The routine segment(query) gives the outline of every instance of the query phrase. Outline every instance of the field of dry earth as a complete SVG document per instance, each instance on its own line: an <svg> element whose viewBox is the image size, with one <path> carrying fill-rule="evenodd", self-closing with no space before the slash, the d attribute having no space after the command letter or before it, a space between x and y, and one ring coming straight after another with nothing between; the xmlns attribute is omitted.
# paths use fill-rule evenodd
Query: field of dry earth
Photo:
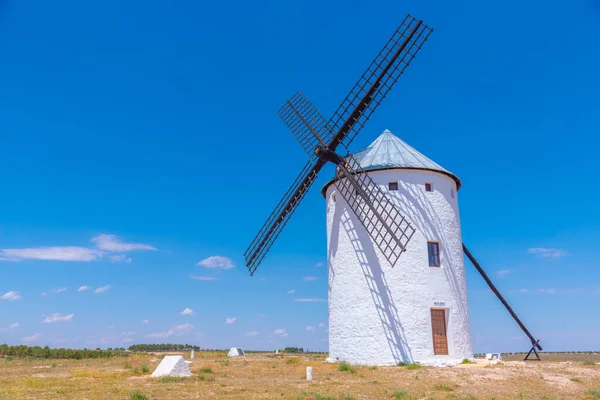
<svg viewBox="0 0 600 400"><path fill-rule="evenodd" d="M195 360L190 365L194 377L174 379L156 379L149 376L158 364L162 355L140 354L104 360L44 360L0 359L0 399L204 399L438 399L600 399L600 366L588 360L600 361L600 355L587 356L587 362L575 356L571 361L551 361L533 362L509 361L492 365L482 362L449 368L407 367L349 367L341 371L339 365L324 363L325 355L304 355L300 356L265 354L252 354L237 358L228 358L225 353L209 352L197 352ZM304 379L306 366L313 366L314 380L309 382Z"/></svg>

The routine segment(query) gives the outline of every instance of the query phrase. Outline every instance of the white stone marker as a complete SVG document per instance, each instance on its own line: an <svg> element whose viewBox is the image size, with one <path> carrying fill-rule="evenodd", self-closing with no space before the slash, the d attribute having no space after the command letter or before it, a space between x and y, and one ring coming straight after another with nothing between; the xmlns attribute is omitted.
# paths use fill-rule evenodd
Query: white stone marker
<svg viewBox="0 0 600 400"><path fill-rule="evenodd" d="M276 353L274 354L278 355L279 354L279 350L277 349L276 348Z"/></svg>
<svg viewBox="0 0 600 400"><path fill-rule="evenodd" d="M151 376L153 377L170 376L183 377L192 376L187 363L184 360L182 356L165 356L161 362Z"/></svg>
<svg viewBox="0 0 600 400"><path fill-rule="evenodd" d="M308 381L312 381L313 379L312 371L312 367L307 367L306 370L306 378Z"/></svg>
<svg viewBox="0 0 600 400"><path fill-rule="evenodd" d="M191 354L190 359L194 359L195 354L194 350L191 350Z"/></svg>

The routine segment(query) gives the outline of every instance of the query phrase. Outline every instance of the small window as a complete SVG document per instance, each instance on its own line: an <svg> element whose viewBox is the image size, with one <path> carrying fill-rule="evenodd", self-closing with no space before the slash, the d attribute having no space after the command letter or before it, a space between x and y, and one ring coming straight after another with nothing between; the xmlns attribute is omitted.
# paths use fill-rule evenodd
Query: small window
<svg viewBox="0 0 600 400"><path fill-rule="evenodd" d="M430 192L434 191L433 190L432 185L432 183L426 182L425 185L425 191Z"/></svg>
<svg viewBox="0 0 600 400"><path fill-rule="evenodd" d="M396 181L390 181L388 184L388 189L391 191L397 191L398 189L398 182Z"/></svg>
<svg viewBox="0 0 600 400"><path fill-rule="evenodd" d="M335 192L332 196L333 203L334 202L336 202L336 197Z"/></svg>
<svg viewBox="0 0 600 400"><path fill-rule="evenodd" d="M455 196L455 190L453 189L451 189L451 198L453 198L454 200Z"/></svg>
<svg viewBox="0 0 600 400"><path fill-rule="evenodd" d="M437 242L427 242L429 266L432 267L440 267L439 245L439 243Z"/></svg>

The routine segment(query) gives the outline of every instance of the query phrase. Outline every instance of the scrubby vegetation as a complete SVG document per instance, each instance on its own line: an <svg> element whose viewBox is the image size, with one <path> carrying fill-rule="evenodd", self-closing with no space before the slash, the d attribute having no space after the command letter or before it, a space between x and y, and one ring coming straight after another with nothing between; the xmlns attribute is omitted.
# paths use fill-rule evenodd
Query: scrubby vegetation
<svg viewBox="0 0 600 400"><path fill-rule="evenodd" d="M128 356L124 349L111 349L103 350L99 349L94 350L84 349L75 349L55 348L53 349L47 346L43 347L37 346L32 347L23 345L13 346L9 346L3 343L0 347L0 358L11 357L16 357L23 358L28 357L32 358L55 359L94 359L101 358L124 357Z"/></svg>
<svg viewBox="0 0 600 400"><path fill-rule="evenodd" d="M134 352L152 352L175 351L190 351L192 350L199 351L201 350L199 346L197 346L186 344L174 344L168 343L166 344L138 344L130 346L127 350Z"/></svg>

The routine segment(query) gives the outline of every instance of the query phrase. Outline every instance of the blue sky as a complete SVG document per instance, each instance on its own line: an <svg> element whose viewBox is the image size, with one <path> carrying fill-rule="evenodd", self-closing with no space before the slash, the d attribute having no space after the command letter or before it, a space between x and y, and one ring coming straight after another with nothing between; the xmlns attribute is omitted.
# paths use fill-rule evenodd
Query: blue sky
<svg viewBox="0 0 600 400"><path fill-rule="evenodd" d="M153 341L192 343L211 348L238 346L264 350L293 344L316 350L327 350L327 286L324 200L314 188L252 279L243 265L243 251L305 162L305 154L275 114L283 102L300 88L326 116L336 107L408 11L435 28L430 40L352 146L357 150L366 146L386 128L461 178L464 186L459 192L463 238L530 329L548 350L598 349L600 270L595 250L600 236L599 194L595 150L599 147L600 72L600 3L596 0L564 2L466 1L345 2L343 8L335 1L165 2L146 1L54 2L0 0L0 250L0 342L72 347L114 347ZM475 351L513 351L529 349L521 331L467 263L468 291ZM317 188L332 174L330 168L321 175Z"/></svg>

